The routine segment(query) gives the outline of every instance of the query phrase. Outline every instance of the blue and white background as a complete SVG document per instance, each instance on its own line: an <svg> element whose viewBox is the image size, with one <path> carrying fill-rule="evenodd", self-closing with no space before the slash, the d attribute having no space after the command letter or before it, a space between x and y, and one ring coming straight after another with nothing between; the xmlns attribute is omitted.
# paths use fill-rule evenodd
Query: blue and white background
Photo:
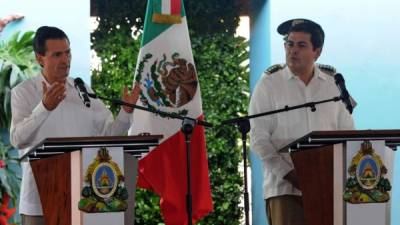
<svg viewBox="0 0 400 225"><path fill-rule="evenodd" d="M68 0L69 1L57 0L1 0L0 5L0 18L17 13L26 16L23 20L8 24L0 35L0 40L5 40L17 31L25 32L26 31L34 31L41 26L55 26L63 30L67 35L69 37L72 55L71 69L70 74L73 77L80 77L88 84L90 84L90 5L90 1Z"/></svg>
<svg viewBox="0 0 400 225"><path fill-rule="evenodd" d="M355 119L357 129L400 129L400 116L398 116L400 94L398 90L400 85L398 54L400 50L400 15L399 11L400 1L392 0L375 1L371 0L328 0L324 1L314 0L291 1L287 0L251 0L251 51L250 55L251 81L251 87L253 88L262 72L272 64L284 62L284 54L282 37L276 33L276 28L281 22L294 18L308 18L321 24L325 31L326 36L324 50L318 62L335 66L344 76L346 80L347 87L358 104L353 114ZM10 24L0 35L0 39L6 39L17 30L25 31L34 30L43 25L57 26L65 31L70 38L72 54L71 76L83 78L86 83L90 83L90 5L90 1L71 0L67 1L55 0L1 0L0 17L16 13L24 14L25 19L19 22ZM254 195L253 202L253 225L266 225L265 218L264 202L262 198L262 179L260 163L255 161L256 156L252 155L253 166L252 177L253 184L252 191ZM394 177L392 196L392 225L400 224L400 164L400 157L398 153L395 160Z"/></svg>

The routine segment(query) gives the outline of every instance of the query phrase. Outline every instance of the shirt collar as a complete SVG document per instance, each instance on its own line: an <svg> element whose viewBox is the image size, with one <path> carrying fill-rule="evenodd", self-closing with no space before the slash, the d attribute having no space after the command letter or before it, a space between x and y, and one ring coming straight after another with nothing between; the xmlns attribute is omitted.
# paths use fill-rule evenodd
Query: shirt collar
<svg viewBox="0 0 400 225"><path fill-rule="evenodd" d="M38 77L41 77L38 80L40 84L41 87L41 82L44 81L48 86L49 84L42 73L40 73L39 72ZM74 79L69 76L68 76L66 80L66 84L70 86L74 86Z"/></svg>
<svg viewBox="0 0 400 225"><path fill-rule="evenodd" d="M71 85L69 86L74 86L74 79L68 76L67 79L67 84Z"/></svg>
<svg viewBox="0 0 400 225"><path fill-rule="evenodd" d="M327 80L328 79L327 76L329 75L324 74L318 67L314 65L314 75L312 79L314 79L314 77L316 77L323 80ZM292 79L297 77L293 74L291 70L290 70L288 66L285 66L284 71L285 69L285 71L284 75L286 80Z"/></svg>

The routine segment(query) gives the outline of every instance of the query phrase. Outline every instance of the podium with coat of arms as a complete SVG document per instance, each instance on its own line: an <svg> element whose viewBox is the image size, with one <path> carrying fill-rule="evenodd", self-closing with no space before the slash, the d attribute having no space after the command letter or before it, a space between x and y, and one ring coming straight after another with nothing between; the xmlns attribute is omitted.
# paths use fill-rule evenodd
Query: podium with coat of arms
<svg viewBox="0 0 400 225"><path fill-rule="evenodd" d="M161 135L145 135L143 136L121 136L50 138L44 140L24 155L21 160L30 162L37 186L41 202L46 225L111 225L134 224L134 214L137 168L137 158L148 152L150 148L157 146Z"/></svg>
<svg viewBox="0 0 400 225"><path fill-rule="evenodd" d="M400 143L400 130L361 130L359 131L314 131L297 140L279 151L284 152L289 152L292 158L302 193L305 215L308 225L354 225L358 224L369 225L390 225L390 219L391 201L390 196L394 155L394 151Z"/></svg>

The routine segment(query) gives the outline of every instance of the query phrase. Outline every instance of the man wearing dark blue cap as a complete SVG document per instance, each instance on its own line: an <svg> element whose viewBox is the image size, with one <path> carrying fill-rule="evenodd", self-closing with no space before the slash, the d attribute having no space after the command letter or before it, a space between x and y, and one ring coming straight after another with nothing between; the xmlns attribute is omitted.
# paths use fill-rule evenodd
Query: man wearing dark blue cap
<svg viewBox="0 0 400 225"><path fill-rule="evenodd" d="M308 108L304 108L269 116L261 117L251 120L251 128L250 137L252 150L260 156L264 166L264 197L266 201L266 211L270 225L302 225L306 223L300 189L292 161L288 153L278 153L282 147L314 130L349 130L354 129L353 119L342 102L331 102L315 106L317 111L313 112ZM287 106L292 106L314 101L320 101L341 95L332 76L336 72L333 67L322 65L315 63L321 54L325 35L321 26L313 21L305 19L294 19L282 23L278 28L278 33L284 35L284 45L286 56L286 64L275 65L267 69L257 85L252 95L248 114L255 114L279 109Z"/></svg>

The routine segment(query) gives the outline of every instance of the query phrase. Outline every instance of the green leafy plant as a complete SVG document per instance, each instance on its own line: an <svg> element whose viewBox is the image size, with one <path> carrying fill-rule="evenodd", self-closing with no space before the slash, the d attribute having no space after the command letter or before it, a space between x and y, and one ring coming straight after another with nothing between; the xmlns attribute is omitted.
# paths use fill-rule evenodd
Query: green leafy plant
<svg viewBox="0 0 400 225"><path fill-rule="evenodd" d="M1 181L0 190L0 198L5 192L11 197L15 205L15 201L19 194L19 188L21 177L19 173L18 168L19 163L17 155L12 153L13 148L10 144L6 144L2 137L0 140L0 183Z"/></svg>
<svg viewBox="0 0 400 225"><path fill-rule="evenodd" d="M32 47L32 38L35 32L29 32L23 33L20 37L20 32L16 32L9 40L0 42L0 128L8 128L10 124L11 118L10 97L12 88L22 81L30 77L31 74L36 74L39 68L35 60Z"/></svg>
<svg viewBox="0 0 400 225"><path fill-rule="evenodd" d="M101 43L107 40L109 36L116 32L128 35L140 33L143 28L147 1L139 0L91 0L92 9L98 17L99 26L92 34L91 38L94 49L100 49L95 46L101 47ZM240 12L244 6L244 1L220 0L210 0L204 1L188 0L184 0L184 5L190 29L200 35L205 35L217 33L235 34L240 18Z"/></svg>
<svg viewBox="0 0 400 225"><path fill-rule="evenodd" d="M6 220L10 220L13 224L17 218L14 214L16 210L17 203L16 199L18 198L21 179L20 172L20 167L16 152L15 152L10 144L6 144L6 143L1 136L0 141L0 206L0 224L8 224Z"/></svg>
<svg viewBox="0 0 400 225"><path fill-rule="evenodd" d="M247 59L248 59L247 42L242 38L222 33L198 38L192 38L192 47L200 82L203 102L203 110L205 114L206 120L216 125L213 129L207 129L206 131L208 158L213 199L214 203L214 212L198 223L201 224L241 224L242 213L243 209L239 205L242 194L242 188L243 184L242 177L239 171L239 164L242 160L241 155L241 148L238 146L240 134L235 126L219 126L220 122L225 119L241 116L246 114L249 97L248 70Z"/></svg>
<svg viewBox="0 0 400 225"><path fill-rule="evenodd" d="M127 34L116 32L107 36L107 41L102 39L101 43L102 47L95 45L97 50L98 47L97 53L100 57L101 63L101 68L92 71L92 87L96 92L98 94L102 96L106 96L110 98L119 99L121 96L122 87L126 86L131 87L133 83L134 72L135 68L137 55L139 51L140 45L139 39L133 39ZM114 114L119 111L119 107L110 107Z"/></svg>
<svg viewBox="0 0 400 225"><path fill-rule="evenodd" d="M10 207L11 206L15 207L17 205L16 201L19 194L21 178L21 170L20 165L17 159L18 155L18 150L14 149L9 143L9 136L8 132L11 120L11 89L24 80L28 78L33 74L37 74L39 70L39 67L35 60L32 47L32 41L34 32L26 32L21 34L21 32L15 32L8 40L0 42L0 136L1 134L0 143L0 202L4 205L0 208L7 210L8 202L11 197ZM0 220L7 220L11 211L4 211ZM14 223L18 219L18 215L14 215L10 222Z"/></svg>

